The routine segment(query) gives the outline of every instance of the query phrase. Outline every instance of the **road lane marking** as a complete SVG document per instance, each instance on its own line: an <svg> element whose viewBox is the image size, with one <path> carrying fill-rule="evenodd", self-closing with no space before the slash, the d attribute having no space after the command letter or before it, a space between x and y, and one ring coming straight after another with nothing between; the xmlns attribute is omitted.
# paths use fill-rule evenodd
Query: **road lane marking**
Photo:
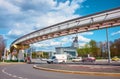
<svg viewBox="0 0 120 79"><path fill-rule="evenodd" d="M11 77L22 79L29 79L27 78L19 77L15 75L8 73L5 71L7 69L5 68L1 70L3 71L2 72L7 75Z"/></svg>
<svg viewBox="0 0 120 79"><path fill-rule="evenodd" d="M12 74L7 74L10 76L12 76Z"/></svg>
<svg viewBox="0 0 120 79"><path fill-rule="evenodd" d="M4 69L6 68L2 69L3 74L5 72Z"/></svg>
<svg viewBox="0 0 120 79"><path fill-rule="evenodd" d="M15 75L11 76L14 77L18 77Z"/></svg>
<svg viewBox="0 0 120 79"><path fill-rule="evenodd" d="M18 78L23 79L22 77L18 77Z"/></svg>

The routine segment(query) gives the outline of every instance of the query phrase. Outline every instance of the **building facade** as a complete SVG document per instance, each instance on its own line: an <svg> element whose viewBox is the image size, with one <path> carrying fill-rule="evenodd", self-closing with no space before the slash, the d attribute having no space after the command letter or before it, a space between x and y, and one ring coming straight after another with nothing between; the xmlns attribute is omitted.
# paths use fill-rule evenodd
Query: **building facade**
<svg viewBox="0 0 120 79"><path fill-rule="evenodd" d="M57 54L67 54L68 59L75 58L78 56L77 50L75 50L79 47L78 40L78 36L74 36L76 37L73 37L73 41L71 46L69 47L56 47L55 49Z"/></svg>
<svg viewBox="0 0 120 79"><path fill-rule="evenodd" d="M68 59L71 58L76 58L78 55L77 51L75 47L56 47L56 54L67 54Z"/></svg>

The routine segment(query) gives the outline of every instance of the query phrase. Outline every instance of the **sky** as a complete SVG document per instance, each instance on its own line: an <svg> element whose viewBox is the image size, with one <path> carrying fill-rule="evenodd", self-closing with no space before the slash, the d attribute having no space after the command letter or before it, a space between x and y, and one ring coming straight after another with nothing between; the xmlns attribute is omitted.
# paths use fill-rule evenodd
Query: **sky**
<svg viewBox="0 0 120 79"><path fill-rule="evenodd" d="M9 48L10 44L15 40L20 37L24 35L34 31L51 25L61 22L79 17L84 16L98 12L99 12L110 9L120 7L120 0L0 0L0 35L4 35L3 36L6 42L7 48ZM83 46L88 42L91 40L96 40L94 41L101 42L99 41L105 42L106 40L105 28L101 30L90 31L88 32L82 33L78 33L74 35L70 35L44 41L35 43L30 46L32 46L36 48L37 50L52 51L54 50L54 47L62 46L66 47L67 46L71 46L73 39L71 39L77 35L78 37L79 42L79 46ZM113 40L112 41L120 37L120 26L116 26L118 27L110 28L108 29L109 35L109 40ZM49 45L48 43L49 41Z"/></svg>

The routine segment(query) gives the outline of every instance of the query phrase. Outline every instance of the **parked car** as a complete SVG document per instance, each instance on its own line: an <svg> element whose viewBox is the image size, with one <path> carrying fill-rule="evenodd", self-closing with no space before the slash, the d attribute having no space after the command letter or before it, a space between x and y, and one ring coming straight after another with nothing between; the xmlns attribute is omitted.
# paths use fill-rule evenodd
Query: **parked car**
<svg viewBox="0 0 120 79"><path fill-rule="evenodd" d="M86 57L82 59L82 62L95 62L96 60L96 58L94 57Z"/></svg>
<svg viewBox="0 0 120 79"><path fill-rule="evenodd" d="M120 59L116 56L115 55L112 59L112 61L119 61Z"/></svg>
<svg viewBox="0 0 120 79"><path fill-rule="evenodd" d="M72 62L78 62L82 61L82 57L79 57L72 59Z"/></svg>
<svg viewBox="0 0 120 79"><path fill-rule="evenodd" d="M29 55L28 57L25 58L25 62L29 64L31 63L31 59Z"/></svg>
<svg viewBox="0 0 120 79"><path fill-rule="evenodd" d="M47 61L49 59L45 58L41 58L42 61Z"/></svg>

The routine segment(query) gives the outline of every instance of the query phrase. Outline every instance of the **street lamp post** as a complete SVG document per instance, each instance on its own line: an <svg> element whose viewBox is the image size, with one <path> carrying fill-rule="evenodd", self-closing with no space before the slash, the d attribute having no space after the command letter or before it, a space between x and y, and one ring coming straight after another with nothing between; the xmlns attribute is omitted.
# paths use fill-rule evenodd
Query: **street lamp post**
<svg viewBox="0 0 120 79"><path fill-rule="evenodd" d="M108 62L110 65L111 61L111 55L109 42L108 33L108 27L106 27L106 36L107 42L107 46L108 58Z"/></svg>

